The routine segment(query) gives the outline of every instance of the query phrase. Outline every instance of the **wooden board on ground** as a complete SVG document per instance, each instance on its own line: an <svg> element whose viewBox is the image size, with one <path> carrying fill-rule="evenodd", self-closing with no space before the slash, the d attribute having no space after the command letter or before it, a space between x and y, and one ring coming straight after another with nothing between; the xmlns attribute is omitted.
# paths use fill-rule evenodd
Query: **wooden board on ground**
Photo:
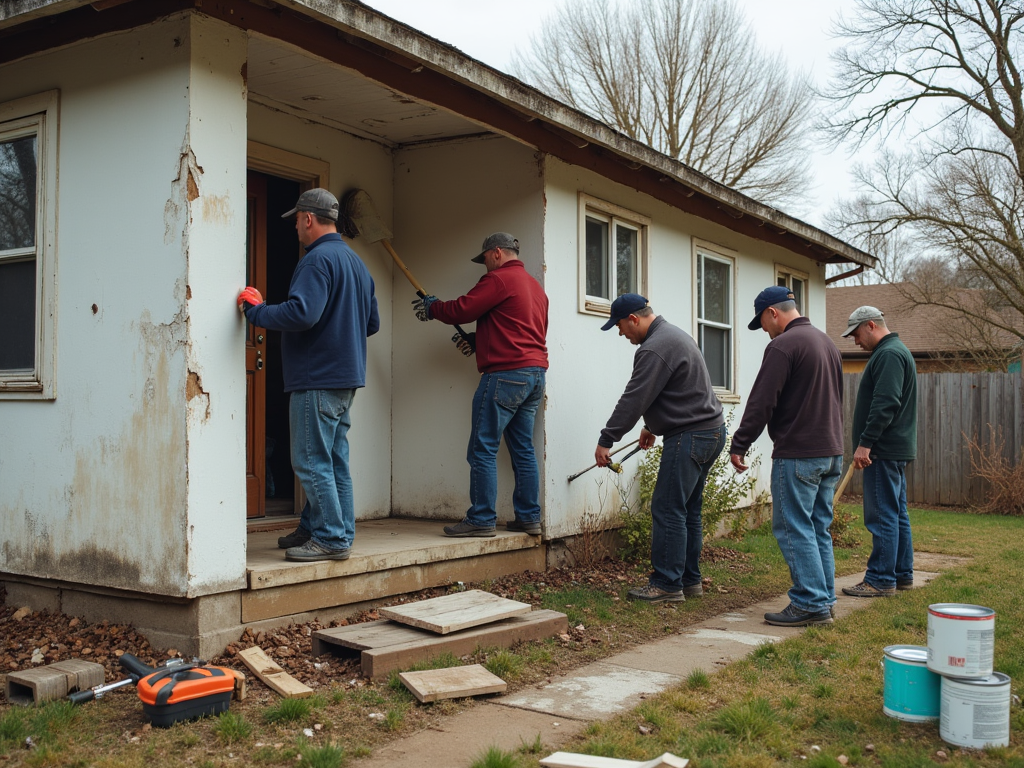
<svg viewBox="0 0 1024 768"><path fill-rule="evenodd" d="M47 666L12 672L7 675L4 686L7 702L14 704L35 704L63 698L72 692L84 690L103 684L105 680L105 672L103 666L97 663L76 659L68 659Z"/></svg>
<svg viewBox="0 0 1024 768"><path fill-rule="evenodd" d="M469 590L417 602L380 609L380 614L386 618L405 624L429 630L442 635L528 613L533 609L530 604L503 598L481 590Z"/></svg>
<svg viewBox="0 0 1024 768"><path fill-rule="evenodd" d="M459 698L496 693L504 693L507 689L507 683L478 664L421 671L399 673L399 677L402 682L422 704L444 699Z"/></svg>
<svg viewBox="0 0 1024 768"><path fill-rule="evenodd" d="M548 610L536 610L528 614L446 635L439 635L423 630L403 626L385 620L316 631L312 635L313 656L319 656L336 647L361 651L361 670L364 676L373 679L386 676L393 670L405 668L448 652L460 656L472 653L479 647L507 648L519 642L543 639L567 632L569 623L565 614Z"/></svg>
<svg viewBox="0 0 1024 768"><path fill-rule="evenodd" d="M285 698L304 698L313 695L313 690L300 682L287 673L258 646L255 646L238 652L238 656L243 662L262 682Z"/></svg>
<svg viewBox="0 0 1024 768"><path fill-rule="evenodd" d="M548 768L684 768L690 763L688 759L678 757L669 753L665 753L659 757L649 761L635 761L564 752L557 752L539 761L541 766Z"/></svg>

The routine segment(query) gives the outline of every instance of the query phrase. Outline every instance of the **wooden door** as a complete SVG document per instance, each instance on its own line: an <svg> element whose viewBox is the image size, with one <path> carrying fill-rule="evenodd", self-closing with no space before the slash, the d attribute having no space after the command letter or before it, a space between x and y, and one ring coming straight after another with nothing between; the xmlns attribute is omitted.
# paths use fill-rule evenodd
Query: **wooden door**
<svg viewBox="0 0 1024 768"><path fill-rule="evenodd" d="M247 518L261 517L265 516L266 478L266 377L264 357L266 330L246 323L246 472ZM267 184L265 176L250 171L247 176L247 256L246 283L258 289L263 296L267 294L266 233Z"/></svg>

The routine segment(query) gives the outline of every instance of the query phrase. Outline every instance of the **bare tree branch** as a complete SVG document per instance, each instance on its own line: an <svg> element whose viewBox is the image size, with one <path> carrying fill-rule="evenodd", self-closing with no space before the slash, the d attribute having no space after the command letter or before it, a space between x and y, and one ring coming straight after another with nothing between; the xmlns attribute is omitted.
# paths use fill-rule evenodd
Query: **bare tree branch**
<svg viewBox="0 0 1024 768"><path fill-rule="evenodd" d="M623 132L746 194L769 203L796 203L806 194L809 178L806 145L814 97L807 84L789 74L781 57L766 55L732 0L632 0L616 4L605 0L568 0L532 41L527 54L517 53L512 69L520 78Z"/></svg>
<svg viewBox="0 0 1024 768"><path fill-rule="evenodd" d="M1024 55L1024 0L858 0L855 17L840 23L836 32L848 42L836 55L831 97L833 108L828 127L836 138L863 142L902 133L901 151L881 153L873 166L858 169L859 198L844 203L831 215L836 230L856 242L872 242L874 249L888 254L886 280L905 283L908 302L946 308L958 319L950 332L981 356L993 359L1024 340L1024 98L1024 90L1019 63Z"/></svg>

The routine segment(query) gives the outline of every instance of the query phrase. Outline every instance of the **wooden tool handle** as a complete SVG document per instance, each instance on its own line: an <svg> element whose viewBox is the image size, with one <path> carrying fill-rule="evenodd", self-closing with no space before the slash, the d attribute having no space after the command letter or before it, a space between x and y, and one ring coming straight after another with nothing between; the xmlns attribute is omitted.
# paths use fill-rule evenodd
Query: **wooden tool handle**
<svg viewBox="0 0 1024 768"><path fill-rule="evenodd" d="M395 263L400 269L415 289L421 296L425 294L425 291L400 258L387 239L382 239L381 242L392 257Z"/></svg>
<svg viewBox="0 0 1024 768"><path fill-rule="evenodd" d="M836 491L834 495L834 500L839 500L852 477L855 467L852 461L846 473Z"/></svg>

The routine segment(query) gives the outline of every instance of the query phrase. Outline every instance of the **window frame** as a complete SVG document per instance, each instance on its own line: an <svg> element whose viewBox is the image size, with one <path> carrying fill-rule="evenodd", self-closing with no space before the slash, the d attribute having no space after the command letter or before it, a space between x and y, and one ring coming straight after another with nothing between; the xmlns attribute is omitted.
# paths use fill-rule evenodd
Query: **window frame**
<svg viewBox="0 0 1024 768"><path fill-rule="evenodd" d="M35 134L37 150L36 229L34 252L36 273L35 361L32 369L18 369L0 370L0 399L54 399L56 395L55 369L56 349L56 244L58 133L59 119L59 90L52 90L0 104L0 141ZM0 254L0 262L26 260L30 249L21 249L16 253Z"/></svg>
<svg viewBox="0 0 1024 768"><path fill-rule="evenodd" d="M807 305L809 298L809 273L799 270L790 267L779 263L775 263L775 284L779 285L780 279L784 280L784 286L792 292L792 281L795 278L803 282L802 306L797 306L798 310L802 316L808 317L809 313Z"/></svg>
<svg viewBox="0 0 1024 768"><path fill-rule="evenodd" d="M727 364L729 379L729 387L713 386L714 392L722 402L739 403L740 399L737 390L738 369L737 338L737 275L738 253L731 249L706 241L693 238L692 276L693 292L693 320L694 338L703 354L701 329L703 325L727 329L730 334L730 358ZM719 322L706 320L700 317L701 300L698 273L700 262L704 257L720 263L729 264L730 273L729 299L730 305L730 323L726 325Z"/></svg>
<svg viewBox="0 0 1024 768"><path fill-rule="evenodd" d="M619 223L637 232L636 276L637 292L648 296L649 254L649 235L651 218L622 207L580 192L578 198L578 311L583 314L609 317L611 303L617 296L615 282L618 276L615 266L615 226ZM588 216L609 221L609 276L612 296L608 299L587 294L586 253L586 225Z"/></svg>

